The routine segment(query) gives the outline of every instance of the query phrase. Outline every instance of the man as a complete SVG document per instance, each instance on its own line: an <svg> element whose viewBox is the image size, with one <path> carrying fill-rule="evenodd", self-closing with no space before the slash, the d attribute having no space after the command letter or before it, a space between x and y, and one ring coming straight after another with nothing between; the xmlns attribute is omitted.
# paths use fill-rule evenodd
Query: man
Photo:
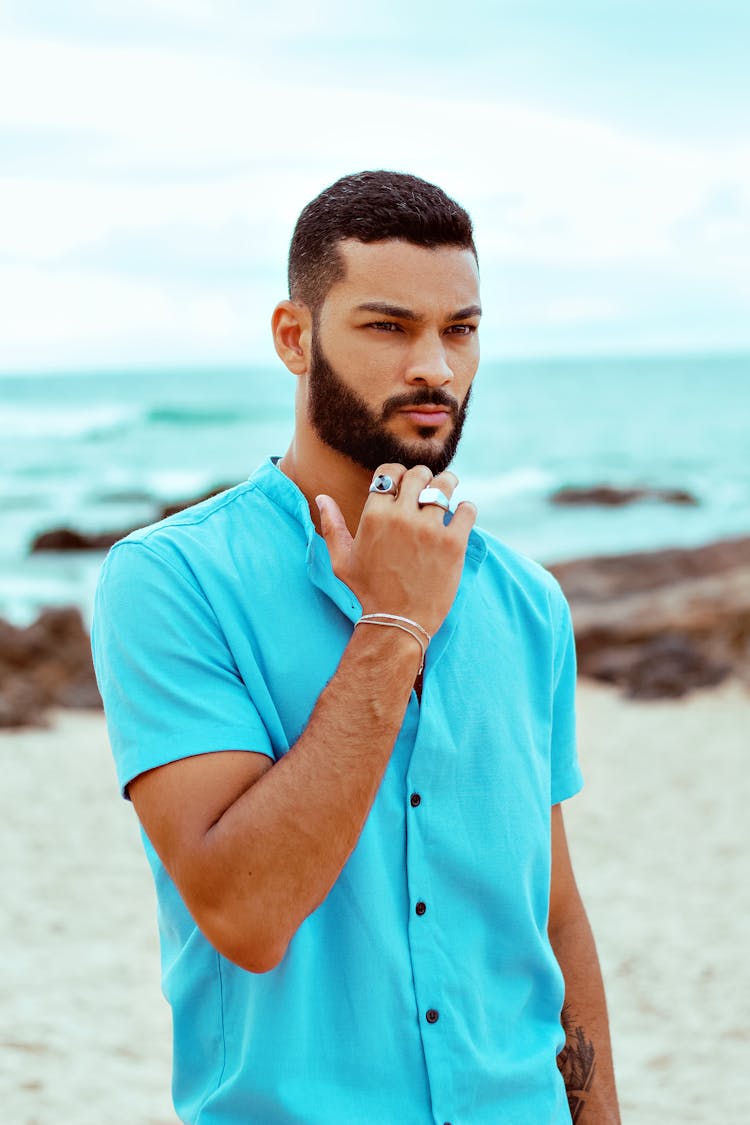
<svg viewBox="0 0 750 1125"><path fill-rule="evenodd" d="M592 939L570 866L559 803L581 787L573 731L574 651L567 605L550 575L475 529L472 503L445 511L458 481L450 470L478 364L479 283L471 220L443 191L412 176L370 171L339 180L304 208L289 250L290 297L274 309L276 351L297 380L294 436L282 460L269 460L244 484L120 542L107 559L99 587L94 630L95 658L121 785L138 813L158 892L164 991L174 1010L174 1104L185 1122L275 1125L547 1125L574 1120L599 1124L618 1121L602 987Z"/></svg>

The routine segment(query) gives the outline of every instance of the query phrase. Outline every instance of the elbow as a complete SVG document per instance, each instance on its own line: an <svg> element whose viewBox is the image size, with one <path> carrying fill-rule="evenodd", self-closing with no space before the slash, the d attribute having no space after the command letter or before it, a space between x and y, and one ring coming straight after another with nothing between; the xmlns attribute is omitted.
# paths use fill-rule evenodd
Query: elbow
<svg viewBox="0 0 750 1125"><path fill-rule="evenodd" d="M245 971L255 974L264 974L270 972L279 966L285 955L287 947L250 947L245 944L241 946L235 946L227 947L225 951L219 950L223 956Z"/></svg>
<svg viewBox="0 0 750 1125"><path fill-rule="evenodd" d="M276 969L285 956L289 941L252 925L239 925L236 921L228 923L223 911L221 916L204 916L196 921L204 937L220 955L247 972L255 974L264 974Z"/></svg>
<svg viewBox="0 0 750 1125"><path fill-rule="evenodd" d="M190 870L191 879L175 880L184 902L202 935L221 956L246 971L256 974L263 974L276 969L283 959L294 931L289 928L288 921L275 906L276 896L259 886L238 886L236 880L217 878L216 868L194 864Z"/></svg>

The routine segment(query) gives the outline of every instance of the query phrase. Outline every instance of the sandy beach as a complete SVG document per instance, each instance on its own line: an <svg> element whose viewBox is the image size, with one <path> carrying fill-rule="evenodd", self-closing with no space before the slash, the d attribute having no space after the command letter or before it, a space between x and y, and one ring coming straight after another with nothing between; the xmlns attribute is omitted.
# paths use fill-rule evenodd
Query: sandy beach
<svg viewBox="0 0 750 1125"><path fill-rule="evenodd" d="M749 801L750 696L735 684L691 696L687 701L633 704L606 688L584 684L579 689L580 751L587 787L565 810L579 880L597 937L608 993L624 1125L743 1124L750 1118L750 959L747 809ZM51 730L0 734L5 832L0 950L4 970L0 998L0 1116L10 1125L175 1125L170 1098L170 1019L160 992L154 894L131 808L118 797L102 716L95 713L59 712Z"/></svg>

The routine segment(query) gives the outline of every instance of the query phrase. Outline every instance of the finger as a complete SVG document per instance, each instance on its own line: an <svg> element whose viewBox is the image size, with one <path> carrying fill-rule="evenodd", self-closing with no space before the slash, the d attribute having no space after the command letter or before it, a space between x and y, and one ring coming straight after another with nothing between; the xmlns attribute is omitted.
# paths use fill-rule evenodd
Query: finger
<svg viewBox="0 0 750 1125"><path fill-rule="evenodd" d="M458 478L452 471L446 470L435 476L430 483L430 487L434 487L438 488L450 499L459 483Z"/></svg>
<svg viewBox="0 0 750 1125"><path fill-rule="evenodd" d="M476 521L477 515L477 507L473 502L466 500L461 500L457 506L448 526L452 532L456 533L466 541Z"/></svg>
<svg viewBox="0 0 750 1125"><path fill-rule="evenodd" d="M425 465L418 465L404 472L399 488L398 502L405 507L412 508L417 505L417 498L422 489L430 484L432 480L432 473Z"/></svg>
<svg viewBox="0 0 750 1125"><path fill-rule="evenodd" d="M334 573L338 573L345 563L350 552L353 541L345 522L344 518L338 505L332 497L322 494L314 498L320 514L321 526L321 533L327 545Z"/></svg>
<svg viewBox="0 0 750 1125"><path fill-rule="evenodd" d="M458 477L453 473L446 470L434 477L429 483L429 487L438 489L445 497L449 502L458 484ZM445 511L440 505L431 504L425 506L425 510L430 510L439 513L440 517L444 519Z"/></svg>
<svg viewBox="0 0 750 1125"><path fill-rule="evenodd" d="M369 493L367 500L368 503L372 497L376 497L376 503L378 503L380 497L387 497L392 501L395 499L399 492L401 482L406 470L404 466L397 463L387 463L378 467L373 475L373 480L380 475L389 476L394 483L396 489L396 493Z"/></svg>

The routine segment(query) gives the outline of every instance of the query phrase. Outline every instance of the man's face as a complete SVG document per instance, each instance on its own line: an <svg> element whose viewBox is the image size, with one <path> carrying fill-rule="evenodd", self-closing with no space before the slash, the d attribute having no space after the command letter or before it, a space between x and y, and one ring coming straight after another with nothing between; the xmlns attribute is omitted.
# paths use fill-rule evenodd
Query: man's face
<svg viewBox="0 0 750 1125"><path fill-rule="evenodd" d="M307 392L307 418L321 441L371 472L383 463L426 464L435 475L450 464L461 436L479 356L477 333L479 314L478 270L472 252L451 247L432 250L397 240L368 244L347 240L339 248L347 270L344 279L334 284L314 321Z"/></svg>

